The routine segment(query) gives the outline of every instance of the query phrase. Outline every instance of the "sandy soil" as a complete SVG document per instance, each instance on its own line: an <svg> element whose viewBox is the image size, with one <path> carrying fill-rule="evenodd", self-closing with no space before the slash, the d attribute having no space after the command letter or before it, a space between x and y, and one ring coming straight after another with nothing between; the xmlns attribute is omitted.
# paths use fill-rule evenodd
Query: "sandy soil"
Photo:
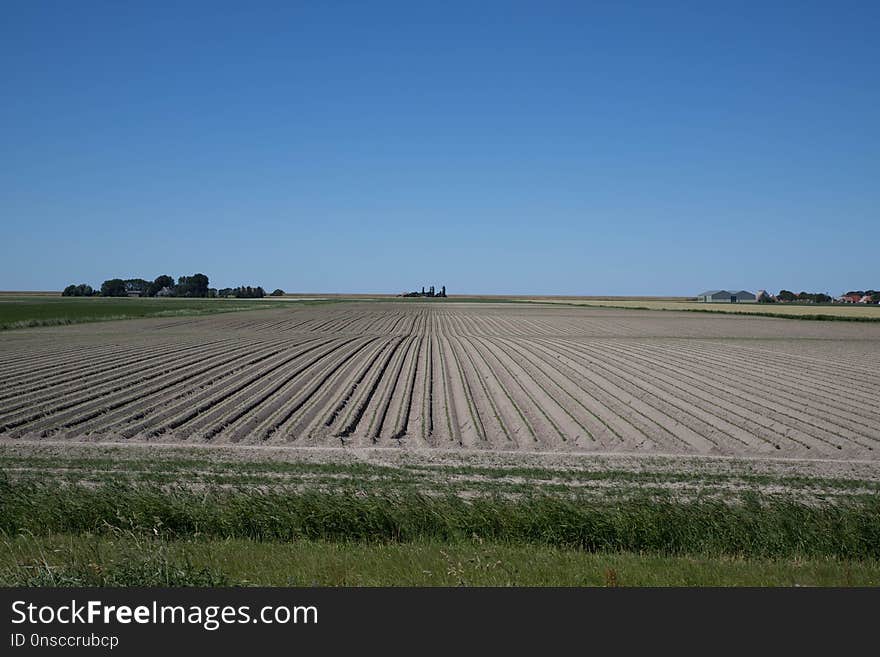
<svg viewBox="0 0 880 657"><path fill-rule="evenodd" d="M493 491L499 492L521 483L538 488L550 483L578 493L591 491L604 497L611 492L628 494L651 489L686 495L728 494L751 490L767 495L790 494L824 503L839 497L875 493L880 481L880 469L875 461L832 459L804 459L702 456L503 451L428 448L403 450L375 448L309 447L198 444L185 446L162 443L113 442L89 443L70 441L0 439L0 459L7 463L7 473L14 476L37 472L42 479L75 474L87 480L108 475L131 476L147 461L150 472L173 472L180 485L199 485L202 474L214 483L219 472L234 477L241 471L235 465L242 462L259 467L254 485L269 486L276 484L308 490L325 481L367 484L363 471L284 470L288 464L353 466L361 464L397 469L401 477L417 471L420 487L441 492L466 491L469 483L491 483Z"/></svg>
<svg viewBox="0 0 880 657"><path fill-rule="evenodd" d="M445 450L479 453L594 454L701 456L872 462L880 456L880 369L880 324L796 321L757 317L515 304L453 303L353 303L260 310L226 315L135 320L5 332L0 337L0 436L4 440L120 441L198 445L240 445L317 448L417 453Z"/></svg>

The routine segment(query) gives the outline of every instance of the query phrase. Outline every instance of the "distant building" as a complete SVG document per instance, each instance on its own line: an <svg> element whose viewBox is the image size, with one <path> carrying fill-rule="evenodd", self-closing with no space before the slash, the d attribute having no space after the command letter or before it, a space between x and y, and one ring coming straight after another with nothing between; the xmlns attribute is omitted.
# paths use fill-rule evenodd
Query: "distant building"
<svg viewBox="0 0 880 657"><path fill-rule="evenodd" d="M736 291L720 290L709 290L697 296L697 301L707 303L753 303L757 300L755 295L750 292L743 290Z"/></svg>
<svg viewBox="0 0 880 657"><path fill-rule="evenodd" d="M756 294L756 298L757 302L762 303L772 303L777 301L776 297L765 290L759 290Z"/></svg>
<svg viewBox="0 0 880 657"><path fill-rule="evenodd" d="M173 290L169 287L166 286L161 288L156 294L157 297L170 297L174 295Z"/></svg>
<svg viewBox="0 0 880 657"><path fill-rule="evenodd" d="M863 295L859 293L850 293L843 295L838 299L843 303L861 303Z"/></svg>
<svg viewBox="0 0 880 657"><path fill-rule="evenodd" d="M401 294L397 296L410 297L446 298L446 286L444 285L439 293L435 291L435 286L432 285L428 290L423 286L422 287L421 292L415 291Z"/></svg>
<svg viewBox="0 0 880 657"><path fill-rule="evenodd" d="M729 292L722 290L709 290L697 295L697 302L718 302L729 301Z"/></svg>

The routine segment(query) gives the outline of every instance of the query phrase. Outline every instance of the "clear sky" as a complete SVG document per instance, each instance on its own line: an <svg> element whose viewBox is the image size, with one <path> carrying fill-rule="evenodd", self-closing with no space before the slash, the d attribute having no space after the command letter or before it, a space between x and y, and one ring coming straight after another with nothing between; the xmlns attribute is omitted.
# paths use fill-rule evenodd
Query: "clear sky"
<svg viewBox="0 0 880 657"><path fill-rule="evenodd" d="M252 284L309 292L395 292L444 283L452 293L634 294L693 295L705 289L725 287L841 292L851 288L880 287L880 3L816 2L359 2L5 2L0 10L0 289L60 289L68 283L100 284L105 278L207 273L213 286Z"/></svg>

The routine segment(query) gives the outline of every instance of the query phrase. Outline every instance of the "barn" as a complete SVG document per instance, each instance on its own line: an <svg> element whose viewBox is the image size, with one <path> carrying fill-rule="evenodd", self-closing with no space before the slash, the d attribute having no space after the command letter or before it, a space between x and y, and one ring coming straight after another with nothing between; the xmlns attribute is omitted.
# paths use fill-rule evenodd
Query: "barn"
<svg viewBox="0 0 880 657"><path fill-rule="evenodd" d="M756 302L756 297L753 293L743 290L736 291L722 290L710 290L697 295L697 301L707 303L745 303Z"/></svg>

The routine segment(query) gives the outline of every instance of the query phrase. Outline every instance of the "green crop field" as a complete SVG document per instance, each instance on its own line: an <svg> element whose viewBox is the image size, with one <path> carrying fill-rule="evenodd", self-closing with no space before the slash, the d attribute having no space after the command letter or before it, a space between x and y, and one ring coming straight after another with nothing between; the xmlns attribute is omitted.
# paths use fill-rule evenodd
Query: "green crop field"
<svg viewBox="0 0 880 657"><path fill-rule="evenodd" d="M0 299L0 330L42 326L50 326L102 321L154 317L188 316L275 307L286 302L269 300L158 298L68 297L27 295L2 295Z"/></svg>

